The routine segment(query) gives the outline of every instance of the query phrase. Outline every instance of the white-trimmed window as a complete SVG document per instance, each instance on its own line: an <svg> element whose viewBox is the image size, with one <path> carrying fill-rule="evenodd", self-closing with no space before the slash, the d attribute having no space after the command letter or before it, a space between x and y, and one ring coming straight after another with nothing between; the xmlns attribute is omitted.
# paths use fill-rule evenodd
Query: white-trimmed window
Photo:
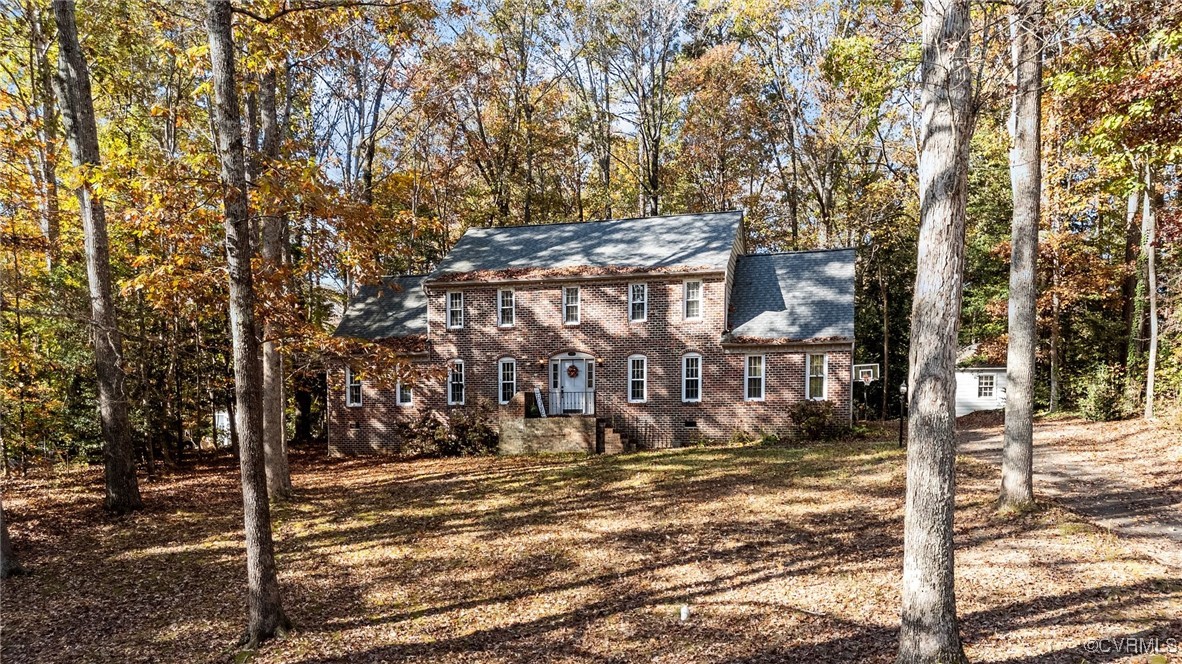
<svg viewBox="0 0 1182 664"><path fill-rule="evenodd" d="M498 317L497 321L499 327L513 327L515 324L515 292L510 289L498 290Z"/></svg>
<svg viewBox="0 0 1182 664"><path fill-rule="evenodd" d="M397 383L396 389L397 393L396 403L400 406L409 406L413 404L413 393L412 388L400 379Z"/></svg>
<svg viewBox="0 0 1182 664"><path fill-rule="evenodd" d="M447 403L450 405L463 405L465 398L465 383L464 364L462 360L454 360L451 364L449 369L448 386L448 394Z"/></svg>
<svg viewBox="0 0 1182 664"><path fill-rule="evenodd" d="M982 373L978 375L978 398L992 398L995 394L995 376L991 374Z"/></svg>
<svg viewBox="0 0 1182 664"><path fill-rule="evenodd" d="M580 288L576 286L563 287L563 320L564 324L571 325L579 324L581 313L581 297Z"/></svg>
<svg viewBox="0 0 1182 664"><path fill-rule="evenodd" d="M362 406L362 382L361 375L350 367L346 367L345 371L346 385L346 405L349 407L358 407Z"/></svg>
<svg viewBox="0 0 1182 664"><path fill-rule="evenodd" d="M459 329L463 327L464 323L464 301L463 292L457 291L453 291L446 294L447 301L446 314L447 329Z"/></svg>
<svg viewBox="0 0 1182 664"><path fill-rule="evenodd" d="M552 361L551 366L551 388L556 391L560 389L560 371L559 362L556 361Z"/></svg>
<svg viewBox="0 0 1182 664"><path fill-rule="evenodd" d="M701 281L695 280L693 281L685 281L683 284L683 310L684 318L688 320L702 319L702 293L703 285Z"/></svg>
<svg viewBox="0 0 1182 664"><path fill-rule="evenodd" d="M745 400L752 401L762 401L765 397L765 357L761 355L747 355L745 362L744 382L745 388Z"/></svg>
<svg viewBox="0 0 1182 664"><path fill-rule="evenodd" d="M827 354L808 354L807 357L806 398L813 400L822 400L827 398Z"/></svg>
<svg viewBox="0 0 1182 664"><path fill-rule="evenodd" d="M628 386L628 401L632 403L647 402L647 358L642 355L633 355L628 358L628 369L629 373Z"/></svg>
<svg viewBox="0 0 1182 664"><path fill-rule="evenodd" d="M691 353L682 356L682 402L700 402L702 397L702 356L695 353Z"/></svg>
<svg viewBox="0 0 1182 664"><path fill-rule="evenodd" d="M506 404L510 402L517 391L517 382L516 361L511 358L504 358L499 361L498 371L499 379L499 403Z"/></svg>
<svg viewBox="0 0 1182 664"><path fill-rule="evenodd" d="M587 390L593 390L595 387L595 359L590 359L585 362L586 386Z"/></svg>
<svg viewBox="0 0 1182 664"><path fill-rule="evenodd" d="M647 284L631 284L629 287L629 322L642 322L647 320L647 297L648 293Z"/></svg>

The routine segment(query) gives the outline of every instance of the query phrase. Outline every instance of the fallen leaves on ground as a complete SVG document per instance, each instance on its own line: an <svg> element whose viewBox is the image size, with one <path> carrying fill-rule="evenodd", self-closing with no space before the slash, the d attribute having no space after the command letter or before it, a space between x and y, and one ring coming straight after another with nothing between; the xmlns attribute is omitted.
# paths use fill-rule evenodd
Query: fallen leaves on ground
<svg viewBox="0 0 1182 664"><path fill-rule="evenodd" d="M904 477L903 455L892 443L851 442L788 448L748 446L685 449L611 457L485 458L415 461L335 460L307 452L292 456L298 500L275 508L275 536L285 607L299 631L259 649L255 662L892 662L898 623ZM224 457L143 485L145 511L116 519L101 513L101 471L95 468L4 484L17 552L34 574L5 581L1 660L11 662L231 662L245 619L245 570L236 464ZM1182 637L1182 585L1176 572L1139 554L1137 547L1055 507L1003 518L993 512L998 470L968 458L958 465L957 598L968 655L973 662L1141 662L1146 656L1089 658L1089 639L1130 636Z"/></svg>

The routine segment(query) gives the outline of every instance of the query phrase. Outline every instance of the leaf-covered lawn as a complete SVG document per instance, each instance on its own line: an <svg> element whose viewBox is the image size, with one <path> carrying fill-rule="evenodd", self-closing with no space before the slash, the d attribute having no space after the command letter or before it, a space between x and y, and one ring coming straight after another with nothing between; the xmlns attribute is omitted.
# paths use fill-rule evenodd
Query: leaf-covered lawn
<svg viewBox="0 0 1182 664"><path fill-rule="evenodd" d="M593 458L486 458L428 461L335 460L297 454L293 466L300 500L275 511L275 530L285 605L299 631L258 651L258 662L892 662L898 617L904 475L902 454L890 444L851 443L800 448L724 447ZM244 618L244 564L236 464L226 459L143 486L146 512L116 520L102 515L97 468L51 479L8 481L4 496L18 553L35 574L3 582L2 661L15 662L196 662L232 660ZM1004 519L993 514L997 470L964 458L959 466L957 588L967 652L973 662L1167 661L1138 656L1093 655L1083 648L1091 638L1129 636L1182 638L1182 583L1177 572L1140 555L1135 544L1110 535L1055 507Z"/></svg>

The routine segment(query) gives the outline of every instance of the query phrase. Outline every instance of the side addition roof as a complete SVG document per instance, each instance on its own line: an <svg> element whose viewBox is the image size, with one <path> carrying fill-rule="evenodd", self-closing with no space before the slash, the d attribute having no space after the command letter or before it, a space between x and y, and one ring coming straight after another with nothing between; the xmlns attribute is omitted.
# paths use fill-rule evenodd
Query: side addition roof
<svg viewBox="0 0 1182 664"><path fill-rule="evenodd" d="M425 275L385 277L379 285L363 286L350 301L333 336L361 338L373 340L425 336L427 332L427 300L422 287Z"/></svg>
<svg viewBox="0 0 1182 664"><path fill-rule="evenodd" d="M722 271L726 269L742 220L742 211L718 212L576 223L469 229L428 277L428 281L462 277L461 275L503 273L528 275L546 271L575 268L645 270L664 270L679 268Z"/></svg>
<svg viewBox="0 0 1182 664"><path fill-rule="evenodd" d="M753 254L740 256L736 266L732 296L731 331L724 339L724 343L780 343L800 341L852 341L854 337L854 273L855 253L853 249L840 249L769 254Z"/></svg>

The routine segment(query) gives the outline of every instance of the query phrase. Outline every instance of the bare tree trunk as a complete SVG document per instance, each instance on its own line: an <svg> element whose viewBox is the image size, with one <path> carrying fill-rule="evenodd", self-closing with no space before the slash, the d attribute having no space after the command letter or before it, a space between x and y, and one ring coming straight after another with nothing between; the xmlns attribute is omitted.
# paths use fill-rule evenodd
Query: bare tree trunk
<svg viewBox="0 0 1182 664"><path fill-rule="evenodd" d="M882 398L880 406L880 419L885 421L887 416L887 405L889 394L888 388L889 384L889 351L890 347L889 340L889 307L888 290L883 274L881 261L877 268L878 283L882 301L882 326L883 344L882 348L883 358L880 384L882 388Z"/></svg>
<svg viewBox="0 0 1182 664"><path fill-rule="evenodd" d="M82 218L92 319L91 324L98 386L100 415L103 433L106 489L105 508L114 513L124 513L143 508L137 481L128 421L128 409L122 366L122 340L111 290L108 237L103 202L94 192L87 175L77 191ZM93 168L100 164L96 124L87 65L78 40L73 2L53 2L58 31L59 53L58 95L74 166Z"/></svg>
<svg viewBox="0 0 1182 664"><path fill-rule="evenodd" d="M2 504L0 506L0 578L6 578L25 573L24 569L14 555L7 527L7 521L4 520Z"/></svg>
<svg viewBox="0 0 1182 664"><path fill-rule="evenodd" d="M271 637L285 634L291 627L282 608L274 554L263 451L261 443L262 421L261 395L262 379L254 310L255 299L251 261L250 228L239 102L236 89L231 6L224 0L207 0L207 22L215 95L215 124L222 178L230 304L229 309L234 365L236 411L247 558L248 606L249 623L242 642L249 650Z"/></svg>
<svg viewBox="0 0 1182 664"><path fill-rule="evenodd" d="M49 40L42 26L40 8L30 1L27 5L27 14L30 24L32 44L35 50L36 85L35 93L40 105L41 122L38 131L41 147L37 154L37 168L40 176L34 179L40 180L41 216L40 224L43 236L46 241L46 263L49 270L53 269L57 262L60 249L60 217L56 173L58 149L58 121L54 106L53 74L49 56Z"/></svg>
<svg viewBox="0 0 1182 664"><path fill-rule="evenodd" d="M1126 351L1121 362L1128 368L1135 364L1138 353L1136 341L1139 334L1135 321L1138 276L1135 267L1137 262L1140 239L1140 234L1137 222L1137 215L1140 198L1139 192L1134 189L1128 193L1126 205L1125 242L1124 264L1131 268L1122 281L1122 315L1125 322L1127 336Z"/></svg>
<svg viewBox="0 0 1182 664"><path fill-rule="evenodd" d="M289 500L293 493L285 438L284 383L282 359L276 339L279 333L278 327L269 321L264 324L262 356L263 362L263 443L268 492L272 499L282 501ZM280 137L276 100L277 76L273 69L262 76L259 96L262 108L263 158L268 167L266 177L270 177L270 167L279 159ZM282 271L283 259L284 218L280 212L270 209L262 218L262 250L263 268L273 274ZM366 155L365 188L372 189L372 145L375 139L371 130ZM284 283L276 279L272 286L282 288ZM375 119L379 104L375 103Z"/></svg>
<svg viewBox="0 0 1182 664"><path fill-rule="evenodd" d="M910 411L903 563L901 628L897 661L901 664L966 662L959 633L955 602L953 524L955 500L955 365L962 298L968 151L973 126L972 85L967 64L969 41L969 0L925 0L922 19L923 39L920 140L922 148L918 171L921 216L910 337Z"/></svg>
<svg viewBox="0 0 1182 664"><path fill-rule="evenodd" d="M1149 312L1149 338L1144 417L1147 421L1154 419L1155 391L1155 377L1157 358L1158 336L1156 257L1156 219L1153 201L1153 181L1150 163L1147 158L1144 170L1143 225L1146 230L1143 251L1146 261L1146 272Z"/></svg>
<svg viewBox="0 0 1182 664"><path fill-rule="evenodd" d="M1042 22L1044 11L1042 0L1021 0L1014 7L1010 23L1015 86L1013 96L1011 127L1013 141L1009 156L1013 203L1005 420L1000 506L1012 508L1033 503L1032 465L1034 372L1036 340L1036 296L1035 269L1037 261L1041 195L1041 133Z"/></svg>

